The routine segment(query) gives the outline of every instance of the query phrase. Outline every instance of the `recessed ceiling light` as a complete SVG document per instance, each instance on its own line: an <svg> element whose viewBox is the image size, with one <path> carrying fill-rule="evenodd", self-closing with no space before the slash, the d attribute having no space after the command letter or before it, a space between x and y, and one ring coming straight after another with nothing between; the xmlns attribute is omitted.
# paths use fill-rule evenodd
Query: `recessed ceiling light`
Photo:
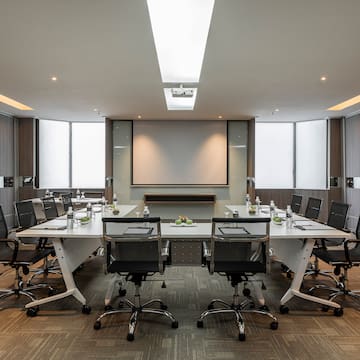
<svg viewBox="0 0 360 360"><path fill-rule="evenodd" d="M143 117L140 115L138 115L137 118L140 119Z"/></svg>
<svg viewBox="0 0 360 360"><path fill-rule="evenodd" d="M27 110L33 110L32 108L17 101L11 98L7 97L3 95L0 95L0 102L4 103L5 104L20 110L26 111Z"/></svg>
<svg viewBox="0 0 360 360"><path fill-rule="evenodd" d="M99 110L96 108L94 108L93 111L96 112Z"/></svg>
<svg viewBox="0 0 360 360"><path fill-rule="evenodd" d="M51 79L53 81L57 81L57 77L56 76L52 76Z"/></svg>
<svg viewBox="0 0 360 360"><path fill-rule="evenodd" d="M203 0L199 1L187 0L147 0L148 7L154 40L162 79L163 82L173 83L182 82L194 83L199 81L209 30L215 0Z"/></svg>
<svg viewBox="0 0 360 360"><path fill-rule="evenodd" d="M218 119L222 119L223 117L224 116L220 115L219 114Z"/></svg>
<svg viewBox="0 0 360 360"><path fill-rule="evenodd" d="M322 81L326 81L327 79L327 77L325 76L323 76L319 79Z"/></svg>
<svg viewBox="0 0 360 360"><path fill-rule="evenodd" d="M277 112L281 111L277 108L273 111Z"/></svg>
<svg viewBox="0 0 360 360"><path fill-rule="evenodd" d="M345 101L327 109L327 110L334 111L339 111L354 105L360 103L360 95L357 96L352 98L351 98Z"/></svg>

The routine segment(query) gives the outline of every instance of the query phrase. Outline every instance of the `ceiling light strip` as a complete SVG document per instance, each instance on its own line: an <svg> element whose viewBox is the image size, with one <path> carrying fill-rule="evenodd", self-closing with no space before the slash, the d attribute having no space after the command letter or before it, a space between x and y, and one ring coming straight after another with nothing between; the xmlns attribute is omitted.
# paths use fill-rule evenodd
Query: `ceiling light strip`
<svg viewBox="0 0 360 360"><path fill-rule="evenodd" d="M27 110L33 110L32 108L13 99L5 96L4 95L0 95L0 102L20 110L26 111Z"/></svg>
<svg viewBox="0 0 360 360"><path fill-rule="evenodd" d="M357 96L352 98L351 98L345 101L327 109L327 110L334 111L340 111L344 109L354 105L360 103L360 95Z"/></svg>

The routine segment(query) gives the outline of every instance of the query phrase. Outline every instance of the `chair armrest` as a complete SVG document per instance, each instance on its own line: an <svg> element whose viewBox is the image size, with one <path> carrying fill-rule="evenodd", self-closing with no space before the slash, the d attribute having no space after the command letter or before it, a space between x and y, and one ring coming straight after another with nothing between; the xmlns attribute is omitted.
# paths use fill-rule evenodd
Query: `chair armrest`
<svg viewBox="0 0 360 360"><path fill-rule="evenodd" d="M352 260L351 262L349 247L348 248L349 243L353 243L360 244L360 239L346 239L343 244L344 244L344 249L346 261L348 262L351 267L352 265Z"/></svg>
<svg viewBox="0 0 360 360"><path fill-rule="evenodd" d="M166 240L162 245L161 251L161 255L164 259L165 261L170 254L170 241L168 240Z"/></svg>
<svg viewBox="0 0 360 360"><path fill-rule="evenodd" d="M203 242L203 256L207 261L211 256L211 252L208 242L204 241Z"/></svg>

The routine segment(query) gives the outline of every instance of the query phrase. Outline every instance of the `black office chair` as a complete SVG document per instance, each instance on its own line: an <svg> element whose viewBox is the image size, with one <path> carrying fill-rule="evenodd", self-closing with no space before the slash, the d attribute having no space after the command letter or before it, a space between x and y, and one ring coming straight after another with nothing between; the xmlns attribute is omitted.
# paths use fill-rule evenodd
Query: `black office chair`
<svg viewBox="0 0 360 360"><path fill-rule="evenodd" d="M0 206L0 263L6 266L9 266L15 269L15 280L14 287L10 289L0 289L0 299L2 299L15 294L18 298L21 295L27 296L32 301L36 300L32 291L41 288L47 288L50 295L53 293L53 288L47 284L43 283L24 287L24 283L22 279L22 274L26 275L29 274L29 266L30 266L47 257L51 253L50 249L39 248L31 250L24 249L20 249L20 242L16 239L8 239L8 230L7 226L1 205ZM35 316L39 308L29 308L27 314L30 316Z"/></svg>
<svg viewBox="0 0 360 360"><path fill-rule="evenodd" d="M294 194L292 194L291 207L292 211L297 214L300 213L301 206L302 202L302 195Z"/></svg>
<svg viewBox="0 0 360 360"><path fill-rule="evenodd" d="M314 197L310 197L309 196L307 205L304 216L308 218L313 220L317 220L319 217L320 211L321 209L322 199L312 198Z"/></svg>
<svg viewBox="0 0 360 360"><path fill-rule="evenodd" d="M153 217L149 218L102 218L103 226L106 269L108 273L116 273L126 276L126 280L134 283L135 287L134 303L124 297L122 303L129 308L124 308L115 310L111 308L106 310L103 314L99 316L94 324L94 329L101 329L101 321L104 317L119 313L130 312L129 329L127 340L131 341L134 340L134 334L138 319L139 314L144 313L150 313L164 316L170 319L173 328L178 328L178 322L172 314L166 310L167 306L159 299L150 300L145 303L141 304L140 299L140 287L142 283L147 277L156 273L164 274L165 262L169 254L169 242L162 243L159 217ZM155 303L159 303L159 308L150 308Z"/></svg>
<svg viewBox="0 0 360 360"><path fill-rule="evenodd" d="M15 205L19 228L18 231L24 230L29 228L38 224L35 213L32 200L18 202L16 202ZM27 245L32 244L38 249L45 249L50 250L50 254L55 257L55 252L54 248L50 245L48 245L48 238L41 238L37 237L31 238L24 237L26 238L20 238L22 243ZM43 266L40 268L30 270L35 273L27 280L29 285L33 279L41 275L46 275L50 273L59 274L59 270L57 266L49 265L48 257L45 257Z"/></svg>
<svg viewBox="0 0 360 360"><path fill-rule="evenodd" d="M66 214L70 206L73 208L72 199L72 193L62 193L63 194L60 194L62 199L64 211Z"/></svg>
<svg viewBox="0 0 360 360"><path fill-rule="evenodd" d="M239 329L239 341L245 341L245 327L242 313L255 313L265 315L271 318L270 328L274 330L278 328L278 321L269 311L266 305L263 305L259 308L255 308L255 304L250 295L249 289L245 288L243 292L246 298L243 302L239 302L239 284L248 281L248 277L258 273L266 273L268 264L268 249L270 222L270 218L212 218L212 232L210 244L204 242L203 246L204 250L204 255L207 260L207 264L210 274L216 272L227 277L234 289L233 299L232 303L228 303L220 299L215 299L210 302L208 309L201 314L197 322L199 328L203 328L203 321L207 316L222 313L230 313L235 315L236 322ZM215 307L216 302L222 305L222 308Z"/></svg>
<svg viewBox="0 0 360 360"><path fill-rule="evenodd" d="M43 204L44 211L46 219L47 220L51 220L56 218L59 216L57 208L54 197L45 197L41 199Z"/></svg>
<svg viewBox="0 0 360 360"><path fill-rule="evenodd" d="M348 287L348 270L355 266L360 266L360 217L359 217L355 233L357 239L348 239L343 241L342 247L338 247L334 249L334 247L322 247L313 250L313 253L321 260L334 267L334 274L338 276L335 280L335 287L331 287L327 285L318 284L309 289L309 293L313 293L315 290L320 289L330 291L329 300L332 301L341 295L348 295L360 301L360 290L350 290ZM343 309L337 309L339 312L339 316L343 314ZM324 310L328 310L328 308L324 306Z"/></svg>
<svg viewBox="0 0 360 360"><path fill-rule="evenodd" d="M337 279L328 271L320 270L318 258L316 254L318 249L325 248L331 246L338 246L343 243L344 239L327 239L325 238L316 240L316 243L313 252L314 257L315 255L315 260L310 269L305 272L304 277L311 275L313 276L322 275L330 278L337 282ZM349 208L349 204L332 201L330 207L327 223L330 226L340 230L343 230L346 224L347 213Z"/></svg>

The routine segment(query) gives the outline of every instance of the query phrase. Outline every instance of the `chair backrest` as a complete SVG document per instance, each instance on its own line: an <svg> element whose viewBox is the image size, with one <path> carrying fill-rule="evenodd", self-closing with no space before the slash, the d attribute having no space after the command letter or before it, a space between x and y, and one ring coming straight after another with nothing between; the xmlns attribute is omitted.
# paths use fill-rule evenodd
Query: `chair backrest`
<svg viewBox="0 0 360 360"><path fill-rule="evenodd" d="M26 201L16 202L15 205L16 212L19 226L23 228L28 228L33 226L37 224L37 221L32 201L30 200Z"/></svg>
<svg viewBox="0 0 360 360"><path fill-rule="evenodd" d="M294 194L292 194L291 207L292 211L297 214L300 212L302 201L302 195Z"/></svg>
<svg viewBox="0 0 360 360"><path fill-rule="evenodd" d="M59 216L57 208L54 197L46 197L41 199L43 204L46 220L50 220L58 217Z"/></svg>
<svg viewBox="0 0 360 360"><path fill-rule="evenodd" d="M151 272L158 272L163 273L164 267L164 262L161 255L162 247L161 236L160 217L138 218L122 218L106 217L102 219L103 223L103 231L106 256L105 256L107 271L112 272L144 273Z"/></svg>
<svg viewBox="0 0 360 360"><path fill-rule="evenodd" d="M346 223L347 213L349 208L349 204L332 201L331 204L328 217L327 222L328 225L338 229L342 229L345 227Z"/></svg>
<svg viewBox="0 0 360 360"><path fill-rule="evenodd" d="M72 200L72 193L65 193L61 194L62 201L63 203L64 211L67 212L70 206L73 207Z"/></svg>
<svg viewBox="0 0 360 360"><path fill-rule="evenodd" d="M8 237L8 230L5 218L1 205L0 206L0 238L5 239Z"/></svg>
<svg viewBox="0 0 360 360"><path fill-rule="evenodd" d="M210 273L217 272L222 272L230 274L253 273L264 273L269 271L268 249L270 225L270 218L212 218L212 231L210 249L210 260L208 264Z"/></svg>
<svg viewBox="0 0 360 360"><path fill-rule="evenodd" d="M318 219L320 212L322 201L322 199L312 198L314 197L310 197L309 196L307 205L304 216L311 219Z"/></svg>

